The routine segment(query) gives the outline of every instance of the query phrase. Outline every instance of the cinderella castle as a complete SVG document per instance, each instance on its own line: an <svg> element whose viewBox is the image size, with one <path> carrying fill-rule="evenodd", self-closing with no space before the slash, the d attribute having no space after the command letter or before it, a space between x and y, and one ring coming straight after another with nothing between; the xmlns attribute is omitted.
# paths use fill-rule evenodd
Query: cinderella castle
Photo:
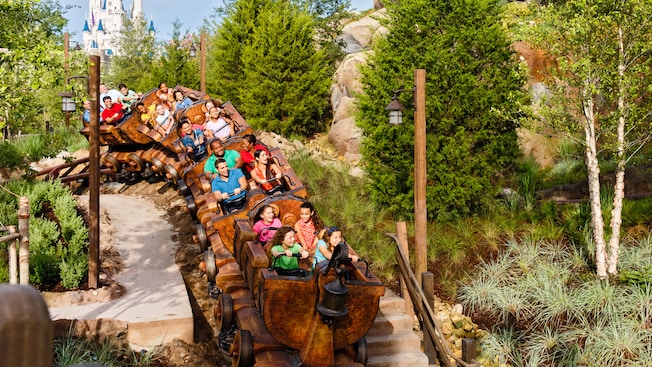
<svg viewBox="0 0 652 367"><path fill-rule="evenodd" d="M144 18L144 13L142 10L142 0L132 0L131 9L128 15L123 6L123 0L89 0L88 14L84 23L82 32L83 38L83 49L89 54L95 54L109 57L115 53L118 52L114 43L114 39L119 33L123 26L125 19L129 19L133 21ZM149 32L155 32L153 21L149 21Z"/></svg>

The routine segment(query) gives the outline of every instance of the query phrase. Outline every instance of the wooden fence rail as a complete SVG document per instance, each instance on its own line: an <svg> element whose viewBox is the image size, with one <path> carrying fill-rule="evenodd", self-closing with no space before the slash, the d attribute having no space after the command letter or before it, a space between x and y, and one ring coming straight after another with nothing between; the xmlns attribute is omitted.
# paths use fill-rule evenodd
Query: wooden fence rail
<svg viewBox="0 0 652 367"><path fill-rule="evenodd" d="M454 355L448 346L439 321L436 316L431 306L428 298L420 287L416 277L409 265L409 258L401 246L398 237L393 232L385 234L397 243L397 253L396 257L402 279L412 300L416 312L423 323L424 329L424 340L429 338L434 342L437 353L442 366L449 367L461 366L464 367L476 367L481 365L474 360L475 354L466 352L464 356L471 360L464 360ZM475 340L469 340L465 346L466 349L475 348Z"/></svg>

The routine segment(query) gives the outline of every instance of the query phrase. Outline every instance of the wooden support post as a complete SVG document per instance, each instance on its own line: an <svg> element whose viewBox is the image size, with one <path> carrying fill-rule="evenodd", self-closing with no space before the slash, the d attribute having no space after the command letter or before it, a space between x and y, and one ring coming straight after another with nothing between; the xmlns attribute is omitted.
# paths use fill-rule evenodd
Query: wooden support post
<svg viewBox="0 0 652 367"><path fill-rule="evenodd" d="M411 320L414 320L414 307L411 298L407 289L407 285L408 280L401 278L401 296L403 297L405 305L405 313L409 316ZM407 233L406 222L396 222L396 233L399 244L404 252L409 254L408 246Z"/></svg>
<svg viewBox="0 0 652 367"><path fill-rule="evenodd" d="M69 33L65 31L64 36L64 77L68 79L69 65ZM70 118L70 112L66 111L65 114L65 126L69 128ZM50 131L46 131L47 134Z"/></svg>
<svg viewBox="0 0 652 367"><path fill-rule="evenodd" d="M206 93L206 51L207 53L206 46L206 35L202 32L200 36L200 90L202 93Z"/></svg>
<svg viewBox="0 0 652 367"><path fill-rule="evenodd" d="M434 310L434 277L433 273L429 272L424 272L422 275L422 290L429 306ZM435 337L429 333L427 329L425 329L423 334L424 352L428 357L430 365L437 363L437 353L436 348L433 337Z"/></svg>
<svg viewBox="0 0 652 367"><path fill-rule="evenodd" d="M464 338L462 341L462 360L467 363L471 364L476 362L477 353L476 340L471 338Z"/></svg>
<svg viewBox="0 0 652 367"><path fill-rule="evenodd" d="M29 285L29 210L29 199L26 197L20 197L19 203L18 220L18 228L20 236L19 245L19 269L20 285Z"/></svg>
<svg viewBox="0 0 652 367"><path fill-rule="evenodd" d="M427 181L426 158L426 126L425 105L426 101L425 94L426 72L424 69L417 69L414 73L414 81L415 85L414 102L415 107L414 120L414 172L415 176L414 187L415 241L416 249L415 274L420 275L427 271L427 217L426 194ZM419 282L422 280L418 277Z"/></svg>
<svg viewBox="0 0 652 367"><path fill-rule="evenodd" d="M99 280L99 218L99 173L100 163L99 140L99 91L100 69L100 57L93 54L90 58L88 89L89 87L89 99L91 103L91 109L89 127L89 252L88 275L88 287L94 289L98 288Z"/></svg>
<svg viewBox="0 0 652 367"><path fill-rule="evenodd" d="M0 284L0 366L23 367L52 367L53 329L47 306L40 293L29 285L18 285Z"/></svg>

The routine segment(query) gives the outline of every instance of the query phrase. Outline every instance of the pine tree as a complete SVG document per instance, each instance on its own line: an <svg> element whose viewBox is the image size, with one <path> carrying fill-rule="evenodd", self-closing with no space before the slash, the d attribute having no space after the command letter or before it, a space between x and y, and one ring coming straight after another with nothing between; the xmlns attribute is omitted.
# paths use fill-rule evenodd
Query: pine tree
<svg viewBox="0 0 652 367"><path fill-rule="evenodd" d="M391 99L393 89L402 88L408 91L413 90L413 69L426 68L427 180L428 219L447 220L478 211L487 199L498 193L493 187L503 174L513 168L518 152L516 131L519 109L525 98L523 92L524 78L515 66L509 43L500 25L499 8L494 0L414 0L386 3L389 19L387 23L389 34L374 45L374 52L363 72L364 94L359 97L360 112L357 120L366 137L362 151L371 180L370 191L373 199L398 214L410 216L413 211L413 189L414 183L412 93L402 93L399 98L408 108L404 113L404 126L389 126L384 108Z"/></svg>
<svg viewBox="0 0 652 367"><path fill-rule="evenodd" d="M232 101L234 105L240 105L239 92L244 75L241 57L242 53L242 48L251 43L251 36L258 21L257 18L260 11L270 0L234 0L229 2L223 9L224 19L217 29L215 34L210 43L207 67L208 74L207 81L207 88L209 92L223 99Z"/></svg>
<svg viewBox="0 0 652 367"><path fill-rule="evenodd" d="M198 62L190 57L190 47L195 40L187 34L187 30L183 38L181 35L181 29L182 25L178 18L173 22L172 38L164 45L160 58L153 69L154 79L159 81L155 85L164 82L173 89L175 85L180 85L198 90L200 76Z"/></svg>
<svg viewBox="0 0 652 367"><path fill-rule="evenodd" d="M287 0L278 0L263 8L258 17L258 23L251 35L251 42L242 48L242 63L244 78L239 89L239 99L241 103L241 109L245 114L250 124L257 128L270 130L287 135L295 134L307 136L323 129L324 117L328 108L328 97L330 82L333 71L329 64L323 49L317 49L314 39L315 31L313 21L309 14Z"/></svg>

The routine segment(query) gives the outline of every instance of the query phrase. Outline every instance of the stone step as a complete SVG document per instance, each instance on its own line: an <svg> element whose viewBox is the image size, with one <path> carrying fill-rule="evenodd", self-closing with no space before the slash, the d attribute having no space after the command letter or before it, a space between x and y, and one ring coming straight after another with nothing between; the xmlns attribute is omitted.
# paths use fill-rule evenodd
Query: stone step
<svg viewBox="0 0 652 367"><path fill-rule="evenodd" d="M397 353L390 355L370 356L367 363L366 367L428 367L429 365L428 357L422 353L407 353Z"/></svg>
<svg viewBox="0 0 652 367"><path fill-rule="evenodd" d="M404 313L386 315L382 315L379 313L373 325L367 333L366 336L381 335L411 333L413 328L413 323L411 318Z"/></svg>
<svg viewBox="0 0 652 367"><path fill-rule="evenodd" d="M393 355L398 353L421 352L421 340L415 333L409 333L384 335L372 335L366 337L369 356Z"/></svg>
<svg viewBox="0 0 652 367"><path fill-rule="evenodd" d="M382 315L388 315L401 313L405 313L405 301L400 297L390 290L386 288L386 292L384 296L380 298L379 306L380 306L378 314Z"/></svg>

